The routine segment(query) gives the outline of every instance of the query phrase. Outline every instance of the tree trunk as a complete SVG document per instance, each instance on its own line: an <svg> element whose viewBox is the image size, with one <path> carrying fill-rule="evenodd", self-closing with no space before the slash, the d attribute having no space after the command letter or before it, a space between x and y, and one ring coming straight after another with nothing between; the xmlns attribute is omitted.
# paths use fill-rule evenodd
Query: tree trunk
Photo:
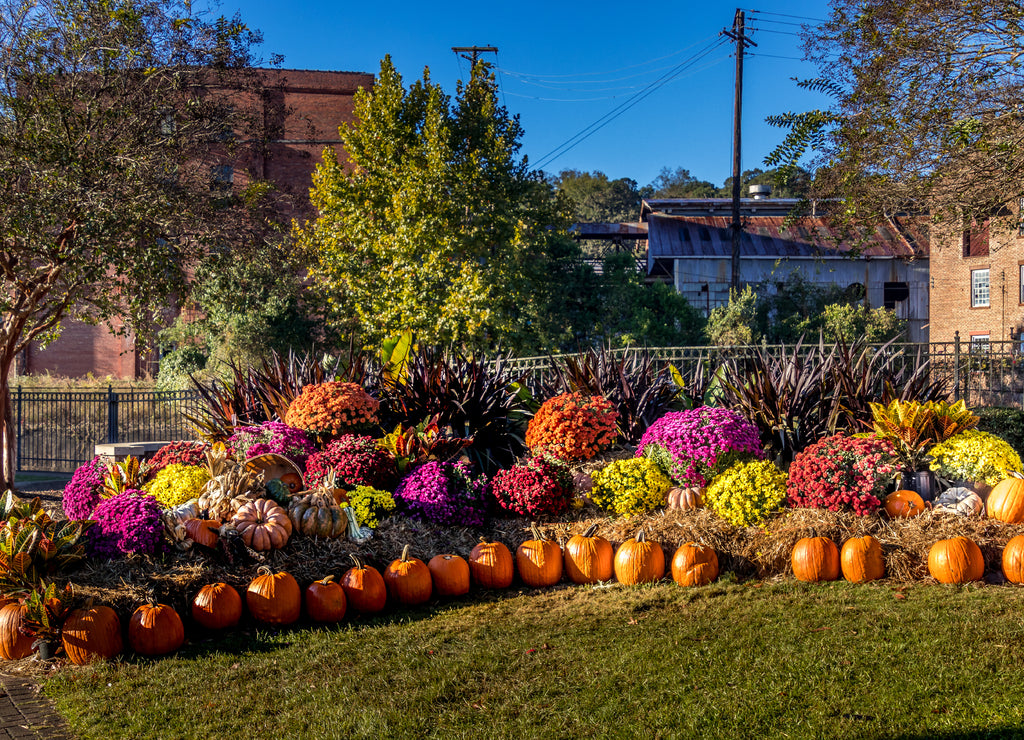
<svg viewBox="0 0 1024 740"><path fill-rule="evenodd" d="M3 458L0 462L0 491L5 491L9 488L13 490L15 485L16 449L16 432L13 415L13 408L9 383L10 360L0 360L0 446L0 454Z"/></svg>

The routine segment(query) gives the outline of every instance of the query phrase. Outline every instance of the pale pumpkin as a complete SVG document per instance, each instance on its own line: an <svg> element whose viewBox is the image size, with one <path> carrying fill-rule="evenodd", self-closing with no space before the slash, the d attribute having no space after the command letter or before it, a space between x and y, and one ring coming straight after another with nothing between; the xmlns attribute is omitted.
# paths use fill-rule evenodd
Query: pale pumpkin
<svg viewBox="0 0 1024 740"><path fill-rule="evenodd" d="M675 487L669 490L667 497L667 501L668 509L676 509L685 511L703 508L704 504L703 496L704 490L700 487L692 486L690 487Z"/></svg>
<svg viewBox="0 0 1024 740"><path fill-rule="evenodd" d="M281 507L269 499L258 499L241 506L232 519L232 523L241 536L246 545L257 551L267 551L283 547L287 542L293 530L291 522L286 511Z"/></svg>

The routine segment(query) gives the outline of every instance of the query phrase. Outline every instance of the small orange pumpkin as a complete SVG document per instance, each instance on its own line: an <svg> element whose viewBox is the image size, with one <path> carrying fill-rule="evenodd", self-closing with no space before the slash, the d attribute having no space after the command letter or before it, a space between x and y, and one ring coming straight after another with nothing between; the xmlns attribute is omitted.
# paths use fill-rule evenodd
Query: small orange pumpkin
<svg viewBox="0 0 1024 740"><path fill-rule="evenodd" d="M1007 523L1024 523L1024 479L1011 476L999 482L989 494L986 504L989 517Z"/></svg>
<svg viewBox="0 0 1024 740"><path fill-rule="evenodd" d="M671 568L672 579L679 585L686 587L707 585L715 580L719 573L719 565L717 555L714 549L710 547L693 543L686 543L677 549L672 559Z"/></svg>
<svg viewBox="0 0 1024 740"><path fill-rule="evenodd" d="M288 489L290 493L294 494L303 490L304 490L302 477L298 473L290 472L286 472L280 476L280 480Z"/></svg>
<svg viewBox="0 0 1024 740"><path fill-rule="evenodd" d="M218 531L221 525L221 521L195 518L190 518L185 521L184 526L186 533L191 540L197 544L210 548L214 548L219 538Z"/></svg>
<svg viewBox="0 0 1024 740"><path fill-rule="evenodd" d="M246 545L257 551L267 551L283 547L287 542L292 532L292 524L286 510L269 499L257 499L243 505L234 515L232 522Z"/></svg>
<svg viewBox="0 0 1024 740"><path fill-rule="evenodd" d="M915 491L903 489L895 491L887 496L884 506L886 512L890 518L906 518L921 515L925 510L925 504L923 498Z"/></svg>
<svg viewBox="0 0 1024 740"><path fill-rule="evenodd" d="M561 549L556 542L544 539L535 523L530 525L533 539L525 541L517 548L516 557L516 563L522 580L526 585L536 588L553 586L558 583L562 576L563 562Z"/></svg>
<svg viewBox="0 0 1024 740"><path fill-rule="evenodd" d="M640 529L633 540L628 540L620 545L616 553L614 561L614 570L617 580L624 585L635 585L657 581L665 575L665 559L663 550L659 543L652 541L647 541L644 532Z"/></svg>
<svg viewBox="0 0 1024 740"><path fill-rule="evenodd" d="M85 665L95 660L105 660L120 654L123 649L123 643L119 618L114 610L107 606L95 606L91 598L84 607L71 612L62 626L61 637L65 652L71 662L76 665Z"/></svg>
<svg viewBox="0 0 1024 740"><path fill-rule="evenodd" d="M844 544L841 551L841 568L844 578L848 581L856 583L863 583L884 577L885 569L884 559L880 543L873 536L867 535L862 537L849 539Z"/></svg>
<svg viewBox="0 0 1024 740"><path fill-rule="evenodd" d="M179 615L171 606L162 604L144 604L136 609L130 619L128 627L128 640L132 649L141 655L154 656L168 654L178 649L184 642L184 626Z"/></svg>
<svg viewBox="0 0 1024 740"><path fill-rule="evenodd" d="M473 581L482 588L497 589L507 588L511 585L514 575L512 554L502 542L488 542L482 538L470 553L468 563Z"/></svg>
<svg viewBox="0 0 1024 740"><path fill-rule="evenodd" d="M440 596L460 596L469 592L470 586L470 568L466 561L458 555L450 554L440 554L434 556L427 564L430 571L433 587Z"/></svg>
<svg viewBox="0 0 1024 740"><path fill-rule="evenodd" d="M230 585L222 582L204 585L194 597L191 606L191 614L193 619L204 628L214 630L232 627L238 624L242 615L242 603L241 598L236 589Z"/></svg>
<svg viewBox="0 0 1024 740"><path fill-rule="evenodd" d="M372 566L363 564L361 560L355 555L350 555L355 567L349 569L342 577L341 585L345 593L348 606L361 613L374 613L382 611L386 607L387 595L385 583L380 573Z"/></svg>
<svg viewBox="0 0 1024 740"><path fill-rule="evenodd" d="M571 581L578 584L590 584L610 580L614 574L614 551L610 542L603 537L595 535L598 526L596 522L583 533L573 535L566 543L564 550L564 563L565 571Z"/></svg>
<svg viewBox="0 0 1024 740"><path fill-rule="evenodd" d="M929 550L928 561L929 573L940 582L949 584L953 583L960 584L980 580L984 573L984 559L978 544L965 537L955 537L937 542Z"/></svg>
<svg viewBox="0 0 1024 740"><path fill-rule="evenodd" d="M1009 582L1016 584L1020 584L1024 583L1024 535L1019 535L1012 538L1005 546L1002 555L1002 568L1004 575Z"/></svg>
<svg viewBox="0 0 1024 740"><path fill-rule="evenodd" d="M302 595L300 588L293 576L286 572L273 573L268 567L262 566L259 574L250 582L246 592L246 603L251 614L258 621L273 625L284 625L293 623L299 619L301 613Z"/></svg>
<svg viewBox="0 0 1024 740"><path fill-rule="evenodd" d="M421 559L409 557L411 546L407 544L403 549L401 556L390 564L383 574L384 581L390 598L400 604L412 606L425 603L430 600L433 591L431 573L426 564Z"/></svg>
<svg viewBox="0 0 1024 740"><path fill-rule="evenodd" d="M840 570L839 554L837 546L829 537L809 537L798 540L792 551L791 560L794 576L799 580L807 582L833 581L838 579Z"/></svg>
<svg viewBox="0 0 1024 740"><path fill-rule="evenodd" d="M31 635L24 634L21 629L27 607L18 603L10 603L0 608L0 657L7 660L19 660L32 654L35 638Z"/></svg>
<svg viewBox="0 0 1024 740"><path fill-rule="evenodd" d="M703 508L704 504L703 497L703 489L696 486L689 487L675 487L669 490L667 496L668 509L689 510L693 510Z"/></svg>
<svg viewBox="0 0 1024 740"><path fill-rule="evenodd" d="M306 588L305 597L306 611L310 618L319 622L340 622L344 617L347 607L345 592L341 585L336 582L333 575L329 575L322 579L313 582Z"/></svg>

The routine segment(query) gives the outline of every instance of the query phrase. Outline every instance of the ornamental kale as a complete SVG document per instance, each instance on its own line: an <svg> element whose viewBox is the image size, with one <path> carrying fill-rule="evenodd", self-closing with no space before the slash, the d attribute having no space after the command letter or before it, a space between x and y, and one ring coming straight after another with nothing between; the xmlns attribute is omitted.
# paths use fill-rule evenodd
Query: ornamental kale
<svg viewBox="0 0 1024 740"><path fill-rule="evenodd" d="M706 486L714 476L736 462L764 458L757 428L738 413L728 409L705 406L677 412L669 412L653 423L643 435L635 455L651 457L677 485L684 486Z"/></svg>
<svg viewBox="0 0 1024 740"><path fill-rule="evenodd" d="M228 448L245 458L249 458L267 454L279 454L292 460L304 467L308 457L316 452L315 444L306 432L277 421L269 421L256 426L238 427L227 441Z"/></svg>
<svg viewBox="0 0 1024 740"><path fill-rule="evenodd" d="M486 519L489 487L484 476L473 477L470 463L464 461L450 462L431 461L421 465L403 479L395 492L395 500L406 513L416 519L449 525L476 526L482 525Z"/></svg>
<svg viewBox="0 0 1024 740"><path fill-rule="evenodd" d="M97 506L91 517L96 523L88 532L90 553L95 557L115 558L128 553L151 554L157 553L162 547L164 530L160 506L156 499L139 490L130 489L122 493L105 500Z"/></svg>
<svg viewBox="0 0 1024 740"><path fill-rule="evenodd" d="M556 516L564 512L572 502L573 494L572 479L567 467L563 463L550 459L534 457L522 464L518 464L508 469L497 471L492 480L492 490L495 497L503 508L525 516L535 517Z"/></svg>
<svg viewBox="0 0 1024 740"><path fill-rule="evenodd" d="M789 504L794 507L826 508L832 511L851 509L858 515L869 515L881 505L888 484L899 471L899 461L896 448L887 440L872 435L856 439L838 433L809 446L795 456L789 470L787 493Z"/></svg>
<svg viewBox="0 0 1024 740"><path fill-rule="evenodd" d="M106 472L106 468L98 456L91 461L77 468L64 490L62 502L63 511L69 520L89 520L93 511L100 502Z"/></svg>

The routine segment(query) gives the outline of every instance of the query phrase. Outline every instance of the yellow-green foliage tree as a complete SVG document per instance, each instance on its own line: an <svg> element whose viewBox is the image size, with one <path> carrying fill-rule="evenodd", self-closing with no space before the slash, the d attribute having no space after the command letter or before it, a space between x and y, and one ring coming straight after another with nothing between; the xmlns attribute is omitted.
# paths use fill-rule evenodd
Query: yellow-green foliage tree
<svg viewBox="0 0 1024 740"><path fill-rule="evenodd" d="M412 328L421 342L432 343L454 342L472 348L545 349L571 340L573 281L584 277L576 245L566 235L571 215L567 204L519 154L522 127L498 102L495 79L485 63L475 64L469 82L459 84L454 101L425 74L407 89L388 57L384 59L374 89L357 92L355 110L357 122L339 129L350 162L341 165L329 149L316 173L311 197L320 215L299 232L300 242L312 252L316 282L333 303L335 322L347 323L369 342Z"/></svg>

